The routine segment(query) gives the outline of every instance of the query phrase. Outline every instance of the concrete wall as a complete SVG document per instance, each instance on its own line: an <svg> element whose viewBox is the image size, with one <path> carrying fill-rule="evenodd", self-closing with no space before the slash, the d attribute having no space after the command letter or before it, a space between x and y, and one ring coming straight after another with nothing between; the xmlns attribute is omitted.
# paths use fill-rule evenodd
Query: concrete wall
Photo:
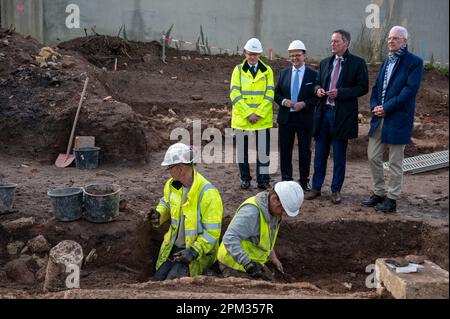
<svg viewBox="0 0 450 319"><path fill-rule="evenodd" d="M319 58L328 55L328 45L330 32L338 28L344 28L350 31L353 37L353 50L369 58L379 59L386 54L385 40L386 34L390 27L398 24L406 26L410 32L410 49L427 60L432 58L436 61L448 63L449 7L449 0L282 0L277 1L261 0L166 0L162 1L158 0L25 0L19 1L1 0L3 25L14 22L20 30L29 30L33 36L34 29L26 26L31 21L38 21L43 11L43 34L37 38L51 44L84 35L84 28L90 29L95 26L98 33L116 35L123 24L128 38L143 41L158 40L163 32L175 23L171 36L177 39L196 42L199 35L201 24L210 45L226 49L241 50L248 38L255 36L260 38L267 52L268 48L273 48L276 55L287 56L286 48L292 40L297 39L304 41L312 57ZM373 3L380 6L381 29L366 29L366 6ZM43 2L43 10L30 13L31 17L26 19L11 11L11 4L20 2L32 4ZM81 29L68 29L65 24L67 15L66 8L70 4L78 4L81 14ZM184 46L185 49L195 49L195 46Z"/></svg>
<svg viewBox="0 0 450 319"><path fill-rule="evenodd" d="M15 0L0 0L1 26L7 28L13 24L16 29L16 31L22 34L31 36L42 41L44 40L44 29L43 20L44 16L43 11L43 0L23 0L19 1Z"/></svg>

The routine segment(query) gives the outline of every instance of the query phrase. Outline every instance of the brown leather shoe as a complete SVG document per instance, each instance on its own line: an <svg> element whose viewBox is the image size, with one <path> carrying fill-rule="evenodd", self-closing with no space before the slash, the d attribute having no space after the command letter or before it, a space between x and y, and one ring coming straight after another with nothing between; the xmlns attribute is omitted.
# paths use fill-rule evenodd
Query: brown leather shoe
<svg viewBox="0 0 450 319"><path fill-rule="evenodd" d="M309 192L308 193L305 198L307 200L312 200L316 199L316 198L321 196L321 194L320 190L317 190L313 189Z"/></svg>
<svg viewBox="0 0 450 319"><path fill-rule="evenodd" d="M331 198L331 202L336 205L341 203L342 201L342 200L340 192L335 192L337 193L332 193Z"/></svg>

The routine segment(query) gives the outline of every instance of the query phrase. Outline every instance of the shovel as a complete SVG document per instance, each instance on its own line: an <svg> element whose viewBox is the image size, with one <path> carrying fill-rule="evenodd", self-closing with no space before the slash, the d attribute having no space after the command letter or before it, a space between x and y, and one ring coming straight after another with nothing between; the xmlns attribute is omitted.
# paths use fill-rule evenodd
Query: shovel
<svg viewBox="0 0 450 319"><path fill-rule="evenodd" d="M85 81L83 90L81 96L76 114L71 133L67 149L67 152L64 154L59 154L58 158L56 160L55 165L60 168L64 168L70 166L76 157L74 155L70 154L70 152L72 145L76 126L81 108L82 104L86 91L89 79L88 76Z"/></svg>

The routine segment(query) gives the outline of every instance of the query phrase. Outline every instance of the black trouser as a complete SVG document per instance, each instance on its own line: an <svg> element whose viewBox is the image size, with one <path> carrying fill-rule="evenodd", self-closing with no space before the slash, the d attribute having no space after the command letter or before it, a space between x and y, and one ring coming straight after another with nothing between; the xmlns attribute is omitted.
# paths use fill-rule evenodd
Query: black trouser
<svg viewBox="0 0 450 319"><path fill-rule="evenodd" d="M252 178L250 174L250 169L248 159L248 134L256 134L257 163L256 172L258 185L269 184L270 180L269 172L270 158L270 128L253 132L237 130L235 131L236 137L236 143L241 180L250 182Z"/></svg>
<svg viewBox="0 0 450 319"><path fill-rule="evenodd" d="M156 281L160 281L169 280L185 277L189 277L190 273L189 272L189 265L183 263L173 262L173 254L174 254L185 249L174 246L168 258L155 273L154 278Z"/></svg>
<svg viewBox="0 0 450 319"><path fill-rule="evenodd" d="M310 129L301 124L299 120L300 113L291 113L287 124L283 125L279 125L279 135L280 159L282 178L283 181L293 181L293 169L292 160L295 137L297 134L298 142L299 169L300 177L299 182L303 187L307 185L309 181L311 158L311 144L312 138Z"/></svg>

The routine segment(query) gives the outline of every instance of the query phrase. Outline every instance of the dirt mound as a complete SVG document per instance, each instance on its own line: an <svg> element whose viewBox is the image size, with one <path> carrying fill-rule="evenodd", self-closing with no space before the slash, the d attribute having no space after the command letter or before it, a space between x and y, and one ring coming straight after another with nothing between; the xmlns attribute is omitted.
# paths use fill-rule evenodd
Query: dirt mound
<svg viewBox="0 0 450 319"><path fill-rule="evenodd" d="M57 155L66 151L72 125L85 77L90 76L90 82L77 127L76 135L96 136L97 146L102 148L100 159L102 163L128 161L141 162L145 161L149 152L159 147L159 136L152 127L143 124L143 119L127 105L113 100L106 102L102 101L108 94L101 82L96 79L100 71L75 52L64 52L61 59L47 68L38 68L33 56L38 54L40 47L36 41L2 30L0 34L7 42L1 41L5 47L0 58L7 62L0 64L0 135L2 149L8 154L37 158L48 164L54 161Z"/></svg>
<svg viewBox="0 0 450 319"><path fill-rule="evenodd" d="M148 69L150 63L155 70L159 67L166 65L161 59L162 51L160 43L155 41L145 43L141 42L129 41L122 38L103 35L94 35L85 37L77 38L58 44L58 48L67 51L80 53L87 61L100 68L105 68L113 70L117 58L117 68L130 70L135 68L139 69L142 64L147 64L145 69ZM171 48L167 48L167 55L172 56L180 52ZM190 55L201 56L195 52L190 52Z"/></svg>
<svg viewBox="0 0 450 319"><path fill-rule="evenodd" d="M84 55L105 55L124 56L128 56L131 49L129 42L119 37L103 36L89 36L82 38L77 38L68 42L64 42L58 45L59 48L67 50L78 51Z"/></svg>
<svg viewBox="0 0 450 319"><path fill-rule="evenodd" d="M104 36L99 36L95 35L76 39L65 42L58 45L59 48L70 51L78 51L91 63L98 66L102 66L106 64L109 64L107 60L113 60L119 57L131 57L132 49L128 41L118 37Z"/></svg>
<svg viewBox="0 0 450 319"><path fill-rule="evenodd" d="M34 61L34 56L38 55L39 51L42 46L39 42L29 37L18 36L14 31L0 28L0 74L14 71L19 65L27 65Z"/></svg>

